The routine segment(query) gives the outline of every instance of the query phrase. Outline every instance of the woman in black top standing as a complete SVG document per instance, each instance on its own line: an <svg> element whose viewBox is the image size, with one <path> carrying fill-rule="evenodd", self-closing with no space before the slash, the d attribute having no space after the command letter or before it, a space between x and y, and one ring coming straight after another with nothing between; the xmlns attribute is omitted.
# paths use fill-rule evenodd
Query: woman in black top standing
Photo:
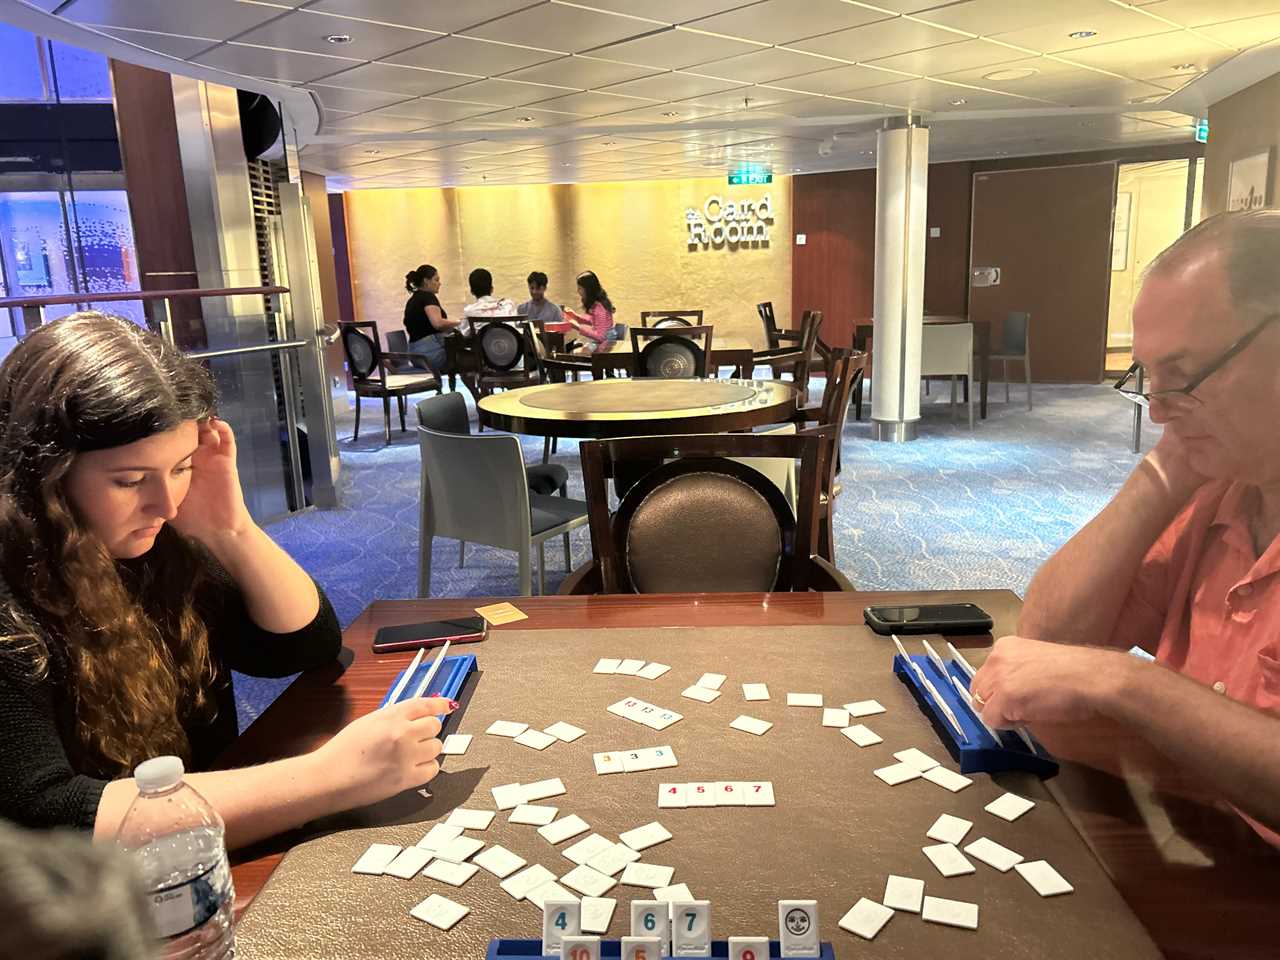
<svg viewBox="0 0 1280 960"><path fill-rule="evenodd" d="M193 784L222 815L230 846L246 844L332 812L376 801L436 776L438 716L451 710L448 700L418 698L355 720L313 753L246 769L204 772L237 734L231 670L276 678L331 663L342 648L335 612L312 580L250 517L241 494L233 429L215 415L215 384L205 367L128 321L86 312L40 327L22 339L0 366L0 815L29 826L74 826L111 838L137 791L128 774L142 759L170 753L184 758Z"/></svg>
<svg viewBox="0 0 1280 960"><path fill-rule="evenodd" d="M437 296L441 285L441 276L434 266L424 264L406 274L405 280L406 288L411 295L405 305L404 322L409 338L411 352L422 355L438 377L446 366L446 353L441 335L459 327L461 320L450 321Z"/></svg>

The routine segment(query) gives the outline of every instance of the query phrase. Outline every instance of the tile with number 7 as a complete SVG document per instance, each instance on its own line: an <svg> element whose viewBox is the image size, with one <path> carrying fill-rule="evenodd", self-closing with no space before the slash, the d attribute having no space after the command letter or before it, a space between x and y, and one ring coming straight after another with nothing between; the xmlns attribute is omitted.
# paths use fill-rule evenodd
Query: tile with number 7
<svg viewBox="0 0 1280 960"><path fill-rule="evenodd" d="M711 906L708 900L671 903L672 917L672 957L711 957Z"/></svg>
<svg viewBox="0 0 1280 960"><path fill-rule="evenodd" d="M772 782L747 782L742 785L745 799L745 806L775 806L774 788Z"/></svg>

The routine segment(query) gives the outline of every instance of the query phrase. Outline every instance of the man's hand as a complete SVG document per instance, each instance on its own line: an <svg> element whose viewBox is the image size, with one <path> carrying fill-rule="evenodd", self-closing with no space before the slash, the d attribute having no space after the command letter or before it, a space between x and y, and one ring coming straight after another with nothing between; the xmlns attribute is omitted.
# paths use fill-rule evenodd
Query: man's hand
<svg viewBox="0 0 1280 960"><path fill-rule="evenodd" d="M971 681L970 688L980 706L983 720L997 728L1042 724L1073 724L1088 721L1103 712L1101 707L1115 691L1133 662L1128 654L1106 649L1050 643L1017 636L1005 636L997 641L985 663Z"/></svg>

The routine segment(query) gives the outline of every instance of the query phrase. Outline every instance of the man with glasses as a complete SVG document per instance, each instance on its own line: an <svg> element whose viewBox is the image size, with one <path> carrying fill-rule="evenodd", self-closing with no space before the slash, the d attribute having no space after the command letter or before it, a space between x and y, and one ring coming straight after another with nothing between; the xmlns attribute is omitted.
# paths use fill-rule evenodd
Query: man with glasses
<svg viewBox="0 0 1280 960"><path fill-rule="evenodd" d="M1135 365L1116 386L1127 398L1148 407L1152 421L1165 425L1162 438L1135 470L1111 502L1040 569L1031 583L1015 637L1001 638L971 684L985 720L998 726L1076 724L1098 717L1130 728L1159 752L1215 787L1269 842L1280 846L1280 640L1280 209L1211 217L1186 233L1151 264L1133 309ZM1155 662L1126 653L1135 646L1149 652Z"/></svg>

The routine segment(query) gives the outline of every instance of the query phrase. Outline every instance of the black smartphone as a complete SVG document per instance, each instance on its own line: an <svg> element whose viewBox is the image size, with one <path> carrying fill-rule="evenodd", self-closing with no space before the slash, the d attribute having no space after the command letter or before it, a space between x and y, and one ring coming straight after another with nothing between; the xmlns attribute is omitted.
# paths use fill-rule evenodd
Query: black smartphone
<svg viewBox="0 0 1280 960"><path fill-rule="evenodd" d="M882 635L899 634L969 634L989 632L993 626L992 618L977 605L970 603L909 606L875 606L864 608L864 620L875 633Z"/></svg>
<svg viewBox="0 0 1280 960"><path fill-rule="evenodd" d="M442 645L446 642L458 643L479 642L486 638L488 630L487 621L477 616L422 623L383 627L376 632L372 647L374 653L390 653Z"/></svg>

